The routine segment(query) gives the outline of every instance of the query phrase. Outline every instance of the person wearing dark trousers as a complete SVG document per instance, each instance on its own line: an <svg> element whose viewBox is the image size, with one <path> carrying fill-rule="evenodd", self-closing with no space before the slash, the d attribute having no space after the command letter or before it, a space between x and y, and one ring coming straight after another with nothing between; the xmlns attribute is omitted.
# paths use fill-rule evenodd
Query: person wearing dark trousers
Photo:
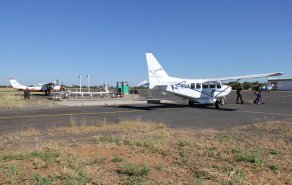
<svg viewBox="0 0 292 185"><path fill-rule="evenodd" d="M262 104L264 104L262 94L262 88L259 86L258 85L255 89L255 92L256 98L253 102L255 103L253 104L260 104L260 100Z"/></svg>
<svg viewBox="0 0 292 185"><path fill-rule="evenodd" d="M238 100L240 99L242 105L243 103L241 92L243 88L243 86L241 83L237 88L236 92L237 96L236 103L239 104Z"/></svg>
<svg viewBox="0 0 292 185"><path fill-rule="evenodd" d="M28 88L27 87L25 91L24 89L24 99L30 99L30 92Z"/></svg>
<svg viewBox="0 0 292 185"><path fill-rule="evenodd" d="M259 104L259 97L260 99L259 91L259 87L256 87L255 90L256 99L252 102L254 102L254 104Z"/></svg>
<svg viewBox="0 0 292 185"><path fill-rule="evenodd" d="M266 104L264 103L263 94L263 88L261 87L259 92L260 100L262 104Z"/></svg>

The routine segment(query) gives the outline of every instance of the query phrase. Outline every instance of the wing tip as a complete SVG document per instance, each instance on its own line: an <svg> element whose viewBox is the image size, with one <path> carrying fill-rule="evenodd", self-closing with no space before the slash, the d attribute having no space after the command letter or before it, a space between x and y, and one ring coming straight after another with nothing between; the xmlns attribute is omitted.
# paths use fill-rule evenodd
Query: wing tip
<svg viewBox="0 0 292 185"><path fill-rule="evenodd" d="M273 73L270 75L268 76L280 76L284 74L283 72L276 72L278 73Z"/></svg>

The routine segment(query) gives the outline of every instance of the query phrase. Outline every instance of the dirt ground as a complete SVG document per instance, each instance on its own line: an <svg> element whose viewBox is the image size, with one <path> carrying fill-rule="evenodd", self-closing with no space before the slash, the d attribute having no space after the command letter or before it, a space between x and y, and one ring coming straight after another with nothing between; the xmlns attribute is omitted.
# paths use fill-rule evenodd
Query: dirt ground
<svg viewBox="0 0 292 185"><path fill-rule="evenodd" d="M118 124L112 124L106 123L88 126L81 123L72 122L71 127L53 128L41 131L30 128L11 134L0 137L0 184L292 184L292 152L291 142L292 138L292 124L280 122L261 123L222 131L206 130L195 131L190 129L169 129L162 123L146 123L138 121L125 121Z"/></svg>

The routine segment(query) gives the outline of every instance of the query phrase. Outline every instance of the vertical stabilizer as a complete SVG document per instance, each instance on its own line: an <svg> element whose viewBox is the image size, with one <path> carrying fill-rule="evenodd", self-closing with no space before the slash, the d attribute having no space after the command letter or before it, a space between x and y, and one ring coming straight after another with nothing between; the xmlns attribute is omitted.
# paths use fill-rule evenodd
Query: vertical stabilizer
<svg viewBox="0 0 292 185"><path fill-rule="evenodd" d="M146 57L148 68L149 81L149 85L150 89L151 89L157 85L159 85L161 82L166 81L170 78L169 77L165 71L161 66L152 53L146 53Z"/></svg>
<svg viewBox="0 0 292 185"><path fill-rule="evenodd" d="M14 78L13 78L9 79L9 80L13 88L17 89L24 90L28 87L23 85L22 85L17 82Z"/></svg>

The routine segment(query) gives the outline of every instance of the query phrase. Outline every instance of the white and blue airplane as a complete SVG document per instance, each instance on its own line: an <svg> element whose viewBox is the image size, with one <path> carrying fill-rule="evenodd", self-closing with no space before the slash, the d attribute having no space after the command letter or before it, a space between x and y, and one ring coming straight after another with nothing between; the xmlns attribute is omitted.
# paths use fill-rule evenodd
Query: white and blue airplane
<svg viewBox="0 0 292 185"><path fill-rule="evenodd" d="M276 76L279 76L283 74L282 72L270 73L249 75L229 77L222 78L200 79L192 79L178 78L169 76L166 72L161 66L152 53L146 53L146 58L148 67L149 87L151 89L159 90L165 93L165 92L187 99L190 105L200 104L209 105L213 104L216 108L220 108L223 103L222 99L229 94L232 90L230 86L224 85L220 82L233 80L234 81L238 81L242 79L257 78Z"/></svg>

